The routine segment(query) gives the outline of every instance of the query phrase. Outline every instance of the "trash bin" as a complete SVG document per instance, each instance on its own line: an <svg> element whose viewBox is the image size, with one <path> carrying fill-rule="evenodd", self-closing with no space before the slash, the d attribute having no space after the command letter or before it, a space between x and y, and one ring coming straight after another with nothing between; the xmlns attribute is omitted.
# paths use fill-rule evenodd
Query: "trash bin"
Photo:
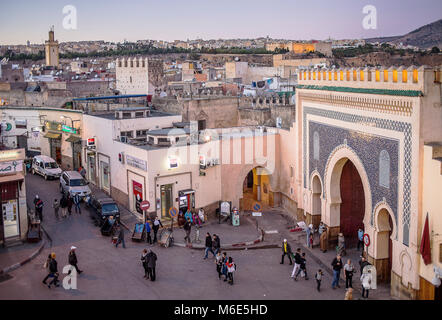
<svg viewBox="0 0 442 320"><path fill-rule="evenodd" d="M234 208L232 212L232 219L231 219L233 227L234 226L238 226L240 225L240 221L239 210L236 208Z"/></svg>

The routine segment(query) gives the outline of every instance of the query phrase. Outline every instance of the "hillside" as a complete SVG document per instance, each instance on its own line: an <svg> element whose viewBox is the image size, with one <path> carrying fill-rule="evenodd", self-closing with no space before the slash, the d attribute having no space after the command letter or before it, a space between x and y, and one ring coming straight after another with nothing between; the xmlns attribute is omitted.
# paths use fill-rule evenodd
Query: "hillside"
<svg viewBox="0 0 442 320"><path fill-rule="evenodd" d="M431 48L435 46L442 48L442 19L434 22L423 26L404 35L400 36L382 37L364 39L370 43L378 42L382 43L387 42L391 42L396 44L403 43L403 45L410 45L425 49Z"/></svg>

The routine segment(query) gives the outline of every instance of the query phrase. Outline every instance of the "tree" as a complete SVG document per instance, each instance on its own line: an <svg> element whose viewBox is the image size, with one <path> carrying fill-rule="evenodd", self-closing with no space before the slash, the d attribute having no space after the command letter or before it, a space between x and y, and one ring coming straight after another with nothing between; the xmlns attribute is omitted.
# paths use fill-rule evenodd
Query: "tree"
<svg viewBox="0 0 442 320"><path fill-rule="evenodd" d="M440 49L436 46L434 46L433 48L432 46L431 53L440 53Z"/></svg>

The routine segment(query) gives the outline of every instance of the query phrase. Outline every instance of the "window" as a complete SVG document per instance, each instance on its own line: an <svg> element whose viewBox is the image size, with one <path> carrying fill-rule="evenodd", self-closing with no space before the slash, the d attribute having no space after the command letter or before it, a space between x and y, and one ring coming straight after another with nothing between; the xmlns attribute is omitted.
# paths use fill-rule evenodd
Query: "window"
<svg viewBox="0 0 442 320"><path fill-rule="evenodd" d="M143 118L144 116L144 112L142 111L138 111L140 112L135 112L135 118Z"/></svg>
<svg viewBox="0 0 442 320"><path fill-rule="evenodd" d="M380 152L379 161L379 185L389 189L390 186L390 158L388 153L385 149Z"/></svg>
<svg viewBox="0 0 442 320"><path fill-rule="evenodd" d="M57 166L56 162L47 162L49 163L45 163L45 168L53 169L58 168L58 164Z"/></svg>
<svg viewBox="0 0 442 320"><path fill-rule="evenodd" d="M313 137L313 157L315 160L319 160L319 135L317 131L315 131Z"/></svg>
<svg viewBox="0 0 442 320"><path fill-rule="evenodd" d="M120 134L120 136L124 137L133 138L133 132L131 131L127 131L123 132L123 130Z"/></svg>
<svg viewBox="0 0 442 320"><path fill-rule="evenodd" d="M137 130L136 132L136 136L139 137L143 137L147 135L147 131L149 130Z"/></svg>
<svg viewBox="0 0 442 320"><path fill-rule="evenodd" d="M105 204L103 205L102 206L102 214L105 215L109 215L114 214L119 212L119 210L116 204Z"/></svg>
<svg viewBox="0 0 442 320"><path fill-rule="evenodd" d="M123 120L124 119L128 119L131 118L131 113L129 112L123 112L122 115Z"/></svg>
<svg viewBox="0 0 442 320"><path fill-rule="evenodd" d="M149 137L148 140L149 144L154 144L154 138L153 137Z"/></svg>
<svg viewBox="0 0 442 320"><path fill-rule="evenodd" d="M70 185L71 186L83 186L87 185L86 181L83 179L72 179L71 178L69 186Z"/></svg>

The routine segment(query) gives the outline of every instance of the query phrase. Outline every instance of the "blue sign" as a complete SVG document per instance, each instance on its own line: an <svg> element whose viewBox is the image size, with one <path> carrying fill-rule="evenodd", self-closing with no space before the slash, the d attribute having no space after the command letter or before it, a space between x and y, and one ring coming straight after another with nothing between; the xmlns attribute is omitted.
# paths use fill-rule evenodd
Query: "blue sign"
<svg viewBox="0 0 442 320"><path fill-rule="evenodd" d="M253 207L253 208L255 211L259 211L261 208L261 207L259 203L255 203Z"/></svg>
<svg viewBox="0 0 442 320"><path fill-rule="evenodd" d="M169 213L172 218L176 216L178 211L176 208L172 207L169 209Z"/></svg>

